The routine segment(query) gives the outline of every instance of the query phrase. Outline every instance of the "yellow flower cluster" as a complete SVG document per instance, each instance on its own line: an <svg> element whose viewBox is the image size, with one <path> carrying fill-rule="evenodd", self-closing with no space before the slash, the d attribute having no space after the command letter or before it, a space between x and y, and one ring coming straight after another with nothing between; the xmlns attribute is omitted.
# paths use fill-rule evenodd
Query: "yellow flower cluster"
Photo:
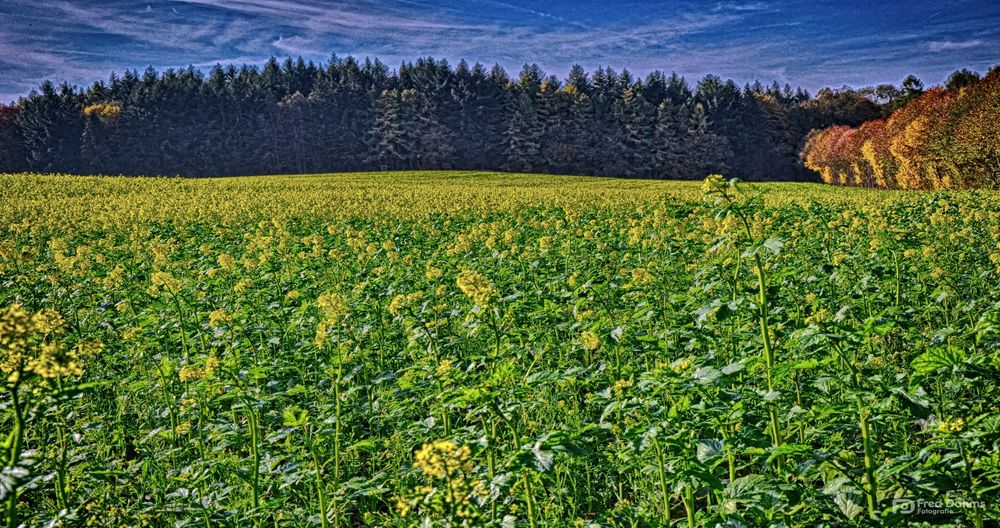
<svg viewBox="0 0 1000 528"><path fill-rule="evenodd" d="M217 257L217 261L221 269L228 271L232 269L236 266L236 261L231 255L227 254L221 254Z"/></svg>
<svg viewBox="0 0 1000 528"><path fill-rule="evenodd" d="M404 308L420 301L423 296L421 292L415 292L410 294L398 294L393 297L387 309L390 314L397 317Z"/></svg>
<svg viewBox="0 0 1000 528"><path fill-rule="evenodd" d="M224 309L220 308L209 313L209 325L215 328L220 328L232 321L232 316Z"/></svg>
<svg viewBox="0 0 1000 528"><path fill-rule="evenodd" d="M159 292L159 288L162 288L171 293L175 293L179 292L183 284L181 280L174 277L171 273L163 271L153 272L151 279L152 286L151 293L155 295Z"/></svg>
<svg viewBox="0 0 1000 528"><path fill-rule="evenodd" d="M196 381L205 378L210 378L214 376L218 370L220 362L216 356L209 356L205 361L203 366L199 366L191 364L183 366L178 372L178 377L180 381L185 383L191 381Z"/></svg>
<svg viewBox="0 0 1000 528"><path fill-rule="evenodd" d="M944 433L956 433L960 432L964 429L965 423L964 418L957 418L940 422L936 427L937 431Z"/></svg>
<svg viewBox="0 0 1000 528"><path fill-rule="evenodd" d="M0 371L7 375L9 381L15 382L23 378L24 374L32 374L44 378L58 378L82 375L86 358L95 356L103 349L103 345L96 341L84 341L69 349L59 342L50 341L49 337L61 334L65 323L62 317L56 311L45 309L32 314L18 304L9 306L0 313Z"/></svg>
<svg viewBox="0 0 1000 528"><path fill-rule="evenodd" d="M467 270L460 273L457 278L456 283L460 290L477 304L484 307L489 305L498 295L498 293L491 283L483 276L473 271Z"/></svg>
<svg viewBox="0 0 1000 528"><path fill-rule="evenodd" d="M104 347L100 342L83 342L72 348L66 348L56 343L46 343L40 346L38 356L29 361L24 370L45 378L60 378L83 375L85 358L96 356Z"/></svg>
<svg viewBox="0 0 1000 528"><path fill-rule="evenodd" d="M349 307L346 301L341 295L334 293L326 293L319 296L317 300L317 304L324 320L329 324L335 324L341 321L348 313Z"/></svg>
<svg viewBox="0 0 1000 528"><path fill-rule="evenodd" d="M426 475L433 478L441 478L452 477L462 473L472 472L473 467L470 448L466 445L460 446L451 440L439 440L423 445L415 454L414 466L421 470Z"/></svg>
<svg viewBox="0 0 1000 528"><path fill-rule="evenodd" d="M716 174L712 174L704 179L701 189L703 194L708 195L723 192L726 188L728 184L727 180L722 175Z"/></svg>
<svg viewBox="0 0 1000 528"><path fill-rule="evenodd" d="M591 351L597 350L601 345L601 341L599 336L595 332L587 330L589 331L584 331L581 335L581 343L584 348Z"/></svg>
<svg viewBox="0 0 1000 528"><path fill-rule="evenodd" d="M243 278L234 285L233 290L236 293L242 293L253 287L254 283L252 279L248 278Z"/></svg>
<svg viewBox="0 0 1000 528"><path fill-rule="evenodd" d="M632 270L631 277L631 284L633 287L640 286L652 283L655 279L654 275L645 268L636 268Z"/></svg>
<svg viewBox="0 0 1000 528"><path fill-rule="evenodd" d="M447 378L452 371L453 370L452 361L448 359L442 359L438 364L436 368L435 373L437 377L442 379Z"/></svg>
<svg viewBox="0 0 1000 528"><path fill-rule="evenodd" d="M676 373L680 374L689 369L692 365L692 361L687 358L683 358L676 361L671 365L671 369Z"/></svg>

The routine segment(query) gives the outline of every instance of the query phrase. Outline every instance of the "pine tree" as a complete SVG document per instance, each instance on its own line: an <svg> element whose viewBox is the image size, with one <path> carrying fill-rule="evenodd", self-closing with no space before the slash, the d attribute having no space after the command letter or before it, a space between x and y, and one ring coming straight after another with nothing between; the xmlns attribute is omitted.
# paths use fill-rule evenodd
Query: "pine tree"
<svg viewBox="0 0 1000 528"><path fill-rule="evenodd" d="M0 173L8 172L10 173L24 171L27 167L27 153L24 148L24 140L21 134L21 130L17 125L17 119L21 109L17 104L11 105L0 104Z"/></svg>
<svg viewBox="0 0 1000 528"><path fill-rule="evenodd" d="M655 127L655 108L648 103L642 95L639 86L632 86L625 90L622 105L621 125L622 129L622 175L648 177L655 168L653 143Z"/></svg>
<svg viewBox="0 0 1000 528"><path fill-rule="evenodd" d="M381 170L387 170L405 168L405 163L410 159L414 146L412 142L413 136L408 128L411 124L406 122L408 118L405 114L401 92L397 89L383 91L376 102L374 127L372 132L375 148L375 158Z"/></svg>
<svg viewBox="0 0 1000 528"><path fill-rule="evenodd" d="M28 169L47 172L83 172L83 166L80 161L80 149L83 124L80 105L80 95L69 86L64 84L58 89L49 81L42 85L40 93L34 94L22 101L16 122L23 138L27 155Z"/></svg>
<svg viewBox="0 0 1000 528"><path fill-rule="evenodd" d="M514 105L508 126L504 136L504 168L508 170L527 172L532 170L540 152L542 131L534 102L529 94L523 91L514 98Z"/></svg>

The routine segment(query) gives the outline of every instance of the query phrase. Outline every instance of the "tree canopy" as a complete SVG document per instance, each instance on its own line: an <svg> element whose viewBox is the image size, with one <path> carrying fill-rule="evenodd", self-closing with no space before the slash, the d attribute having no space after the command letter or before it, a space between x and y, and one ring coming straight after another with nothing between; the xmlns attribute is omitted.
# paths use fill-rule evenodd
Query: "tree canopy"
<svg viewBox="0 0 1000 528"><path fill-rule="evenodd" d="M196 69L129 71L83 89L49 83L11 106L0 105L0 171L202 176L402 169L463 169L504 170L658 178L700 178L713 171L752 180L809 178L797 155L810 129L839 125L859 125L922 93L921 81L909 77L902 88L820 90L816 97L787 85L738 84L709 75L692 86L676 74L652 73L640 79L628 72L603 67L589 73L574 65L565 81L545 73L538 65L527 65L513 78L501 68L461 62L456 66L430 58L405 63L393 72L379 60L334 57L327 63L270 59L263 67L218 65L207 72ZM967 74L956 74L955 83L970 83Z"/></svg>

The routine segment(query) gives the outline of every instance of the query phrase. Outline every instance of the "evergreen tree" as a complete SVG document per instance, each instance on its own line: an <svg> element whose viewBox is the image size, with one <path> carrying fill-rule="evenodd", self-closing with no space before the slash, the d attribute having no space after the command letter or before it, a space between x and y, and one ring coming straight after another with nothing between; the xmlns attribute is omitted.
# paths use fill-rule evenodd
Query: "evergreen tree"
<svg viewBox="0 0 1000 528"><path fill-rule="evenodd" d="M41 87L41 92L24 99L21 103L16 122L22 136L27 153L28 167L33 170L51 172L72 172L81 168L80 151L83 123L80 105L81 96L68 85L63 85L57 89L52 83L46 82Z"/></svg>
<svg viewBox="0 0 1000 528"><path fill-rule="evenodd" d="M534 102L527 91L521 91L514 99L514 105L508 126L504 136L505 153L504 169L515 171L530 172L536 163L541 147L541 140L542 132Z"/></svg>
<svg viewBox="0 0 1000 528"><path fill-rule="evenodd" d="M24 147L24 140L21 133L21 128L16 124L20 110L20 106L16 104L12 105L6 105L0 104L0 172L19 172L27 169L27 153Z"/></svg>

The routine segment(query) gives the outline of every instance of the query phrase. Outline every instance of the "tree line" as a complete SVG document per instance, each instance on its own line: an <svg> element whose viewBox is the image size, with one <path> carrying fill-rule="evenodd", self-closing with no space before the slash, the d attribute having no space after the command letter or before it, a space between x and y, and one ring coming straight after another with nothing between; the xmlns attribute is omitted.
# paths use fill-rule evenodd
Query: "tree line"
<svg viewBox="0 0 1000 528"><path fill-rule="evenodd" d="M379 60L334 57L324 64L288 59L281 63L273 58L263 66L216 66L206 73L196 69L129 71L83 89L48 82L16 103L0 106L0 172L28 171L95 174L208 176L402 169L475 169L656 178L700 178L713 171L750 180L810 178L799 160L799 151L811 129L842 125L854 126L886 116L889 111L920 95L921 83L911 76L900 88L887 85L868 89L823 89L814 97L800 89L755 83L742 86L709 74L692 87L680 76L656 71L643 78L605 67L590 73L575 65L563 81L531 64L512 77L500 66L457 64L431 58L405 63L393 72Z"/></svg>
<svg viewBox="0 0 1000 528"><path fill-rule="evenodd" d="M974 72L963 70L953 73L944 86L933 87L894 112L887 118L868 121L857 127L837 126L815 131L808 136L802 155L805 166L819 173L825 183L845 185L901 189L946 189L980 187L1000 188L1000 68L995 68L982 79Z"/></svg>

